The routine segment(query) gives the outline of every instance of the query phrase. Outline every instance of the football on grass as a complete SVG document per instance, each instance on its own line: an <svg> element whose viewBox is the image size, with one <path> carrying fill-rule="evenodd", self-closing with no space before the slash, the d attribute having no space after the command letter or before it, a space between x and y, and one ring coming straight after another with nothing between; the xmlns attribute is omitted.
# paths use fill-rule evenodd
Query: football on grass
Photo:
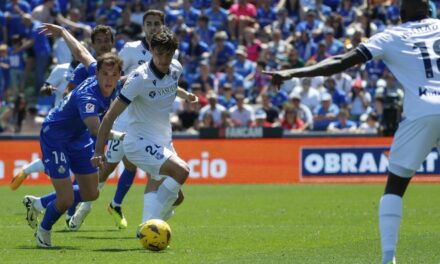
<svg viewBox="0 0 440 264"><path fill-rule="evenodd" d="M143 247L148 250L155 251L159 251L163 250L167 248L170 242L171 236L171 229L169 225L165 221L158 219L151 219L142 224L138 232L138 236Z"/></svg>

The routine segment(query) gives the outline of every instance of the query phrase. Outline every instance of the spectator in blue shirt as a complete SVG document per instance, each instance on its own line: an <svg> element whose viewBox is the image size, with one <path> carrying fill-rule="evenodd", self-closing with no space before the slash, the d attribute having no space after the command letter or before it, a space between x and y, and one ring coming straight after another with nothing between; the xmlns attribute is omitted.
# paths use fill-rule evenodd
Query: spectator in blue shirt
<svg viewBox="0 0 440 264"><path fill-rule="evenodd" d="M201 40L205 43L209 45L212 45L214 36L217 31L217 29L209 24L209 19L207 16L203 15L198 18L197 24L197 28L196 26L195 30L199 35Z"/></svg>
<svg viewBox="0 0 440 264"><path fill-rule="evenodd" d="M219 0L212 0L211 5L211 7L205 10L205 14L209 19L209 25L213 27L218 31L226 30L227 28L226 26L228 22L228 14L229 16L228 10L225 9L221 7L221 1Z"/></svg>
<svg viewBox="0 0 440 264"><path fill-rule="evenodd" d="M233 94L232 87L230 83L225 83L223 87L221 87L222 91L222 95L218 97L218 103L222 105L227 109L229 109L234 106L236 105L236 100L233 96Z"/></svg>
<svg viewBox="0 0 440 264"><path fill-rule="evenodd" d="M338 106L340 108L345 108L347 105L346 95L344 91L337 89L336 88L336 82L333 78L329 77L324 82L324 87L325 87L327 91L326 93L329 93L332 97L332 102Z"/></svg>
<svg viewBox="0 0 440 264"><path fill-rule="evenodd" d="M344 46L342 42L334 37L334 29L330 27L328 27L324 29L324 40L326 44L327 49L327 53L328 53L333 56L335 55L342 54L344 51Z"/></svg>
<svg viewBox="0 0 440 264"><path fill-rule="evenodd" d="M270 0L261 0L263 1L258 1L260 2L260 6L257 10L257 16L256 18L261 28L263 28L271 24L277 19L277 13L275 9L272 5L272 1Z"/></svg>
<svg viewBox="0 0 440 264"><path fill-rule="evenodd" d="M256 63L251 61L252 60L247 59L247 51L245 47L243 46L239 46L236 52L237 59L235 62L235 72L242 76L244 83L245 94L247 97L254 83L254 80L252 79L255 74L256 70Z"/></svg>
<svg viewBox="0 0 440 264"><path fill-rule="evenodd" d="M192 6L193 0L184 0L183 3L182 7L179 11L179 15L183 17L186 25L188 25L190 27L195 27L198 19L201 15L201 11L196 8Z"/></svg>
<svg viewBox="0 0 440 264"><path fill-rule="evenodd" d="M215 43L211 49L211 55L210 60L213 67L214 72L224 71L228 62L230 58L235 56L235 48L233 44L227 40L228 37L225 31L220 31L215 34L214 39Z"/></svg>
<svg viewBox="0 0 440 264"><path fill-rule="evenodd" d="M322 32L324 25L322 22L317 19L317 15L316 10L312 9L311 9L307 11L306 15L306 19L303 21L299 22L296 28L296 34L298 38L300 37L303 32L307 32L312 37L315 42L319 42L322 38Z"/></svg>
<svg viewBox="0 0 440 264"><path fill-rule="evenodd" d="M234 93L234 94L239 93L244 93L244 80L242 76L235 71L235 63L234 61L230 61L227 65L225 73L219 79L219 85L220 87L224 87L225 83L229 83L232 85L232 89Z"/></svg>
<svg viewBox="0 0 440 264"><path fill-rule="evenodd" d="M31 7L26 1L22 0L12 0L6 4L5 10L5 14L7 18L6 23L8 38L9 38L13 35L17 34L21 36L25 35L25 27L22 20L22 15L31 13Z"/></svg>
<svg viewBox="0 0 440 264"><path fill-rule="evenodd" d="M96 14L96 19L100 18L101 17L106 17L107 25L112 26L110 27L115 27L119 18L120 18L122 13L122 9L115 5L112 0L104 0L100 8L97 9Z"/></svg>
<svg viewBox="0 0 440 264"><path fill-rule="evenodd" d="M321 97L321 104L316 107L314 111L314 117L313 115L314 122L313 129L316 131L325 131L330 123L336 120L336 118L339 112L339 110L338 106L332 103L332 97L329 93L324 93Z"/></svg>
<svg viewBox="0 0 440 264"><path fill-rule="evenodd" d="M188 33L189 41L185 41L180 43L180 50L182 59L182 63L185 69L184 74L190 78L188 80L192 79L196 73L200 62L202 59L202 54L208 52L209 48L207 44L203 41L201 41L198 32L193 30Z"/></svg>
<svg viewBox="0 0 440 264"><path fill-rule="evenodd" d="M34 94L38 96L40 89L43 85L45 80L45 73L47 69L50 62L51 53L52 51L48 38L45 34L39 34L42 23L37 20L32 19L31 14L25 14L23 17L23 22L25 26L26 33L26 37L24 42L17 52L28 49L31 49L30 54L35 56L35 77Z"/></svg>
<svg viewBox="0 0 440 264"><path fill-rule="evenodd" d="M338 8L337 13L338 13L343 17L344 25L347 26L354 22L356 17L356 13L355 9L351 0L343 0L341 4L340 8Z"/></svg>
<svg viewBox="0 0 440 264"><path fill-rule="evenodd" d="M22 41L19 35L13 35L11 41L11 46L8 51L9 56L10 72L9 70L10 78L10 87L14 95L18 91L24 91L24 83L23 76L25 63L24 60L24 50L20 51L16 52L16 51L21 45Z"/></svg>
<svg viewBox="0 0 440 264"><path fill-rule="evenodd" d="M356 122L349 120L349 114L347 110L345 109L341 109L336 117L339 118L335 121L330 122L330 123L327 128L328 133L329 132L356 132L356 128L357 128Z"/></svg>

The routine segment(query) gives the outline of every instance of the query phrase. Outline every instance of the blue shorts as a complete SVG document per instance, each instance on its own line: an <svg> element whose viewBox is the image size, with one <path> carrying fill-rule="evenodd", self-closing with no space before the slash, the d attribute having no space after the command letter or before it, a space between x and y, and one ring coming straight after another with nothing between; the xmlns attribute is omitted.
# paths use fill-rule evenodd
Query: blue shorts
<svg viewBox="0 0 440 264"><path fill-rule="evenodd" d="M87 134L81 138L73 142L62 142L42 133L40 135L40 145L46 174L51 178L58 179L62 179L70 177L70 170L75 174L91 174L97 172L97 168L92 166L90 160L94 153L94 143Z"/></svg>

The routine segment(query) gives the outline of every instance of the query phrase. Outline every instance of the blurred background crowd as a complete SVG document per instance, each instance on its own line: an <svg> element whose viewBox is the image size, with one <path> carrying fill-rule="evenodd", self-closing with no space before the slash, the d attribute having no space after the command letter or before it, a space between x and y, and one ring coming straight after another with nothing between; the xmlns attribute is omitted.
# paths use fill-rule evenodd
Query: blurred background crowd
<svg viewBox="0 0 440 264"><path fill-rule="evenodd" d="M143 39L142 16L147 9L158 9L164 11L166 24L180 38L179 59L185 71L178 85L198 95L200 103L193 105L176 99L174 111L171 118L174 132L196 134L203 127L282 127L286 134L316 131L393 135L401 118L403 90L381 60L374 60L335 76L286 80L281 87L274 87L262 71L295 68L314 64L334 55L345 53L373 35L399 23L399 1L349 0L226 0L186 0L164 1L140 0L100 0L0 0L0 133L38 134L41 122L56 100L56 95L48 96L40 94L40 90L44 85L68 86L74 66L70 52L62 39L54 39L38 33L41 23L55 23L65 27L93 51L93 45L90 40L92 29L98 25L107 25L113 28L115 36L114 52L120 52L125 42ZM440 1L431 1L431 16L437 17Z"/></svg>

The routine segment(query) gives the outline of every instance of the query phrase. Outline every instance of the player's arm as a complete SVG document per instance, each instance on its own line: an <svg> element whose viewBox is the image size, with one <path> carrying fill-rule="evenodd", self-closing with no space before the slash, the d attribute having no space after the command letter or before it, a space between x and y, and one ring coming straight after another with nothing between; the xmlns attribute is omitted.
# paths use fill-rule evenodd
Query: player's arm
<svg viewBox="0 0 440 264"><path fill-rule="evenodd" d="M96 128L97 132L97 136L95 148L95 153L91 160L93 166L97 167L105 165L104 149L105 145L108 138L114 138L115 132L111 130L113 124L116 119L125 109L128 105L128 103L118 97L111 105L108 111L104 117L100 125L98 120L98 125Z"/></svg>
<svg viewBox="0 0 440 264"><path fill-rule="evenodd" d="M68 46L74 58L82 63L88 68L90 64L96 61L90 53L85 46L84 46L72 35L64 28L53 24L45 23L41 27L42 31L39 33L43 33L57 37L59 36L63 38Z"/></svg>
<svg viewBox="0 0 440 264"><path fill-rule="evenodd" d="M178 87L177 92L177 96L181 98L182 99L186 100L188 102L192 103L196 103L198 102L198 98L195 94L188 92L182 88Z"/></svg>
<svg viewBox="0 0 440 264"><path fill-rule="evenodd" d="M277 85L280 85L284 80L288 80L295 77L306 77L325 76L329 76L343 71L353 66L366 62L367 58L357 49L354 49L344 54L335 56L326 59L314 65L306 67L300 68L277 71L263 71L263 73L267 74L273 77L272 82Z"/></svg>

